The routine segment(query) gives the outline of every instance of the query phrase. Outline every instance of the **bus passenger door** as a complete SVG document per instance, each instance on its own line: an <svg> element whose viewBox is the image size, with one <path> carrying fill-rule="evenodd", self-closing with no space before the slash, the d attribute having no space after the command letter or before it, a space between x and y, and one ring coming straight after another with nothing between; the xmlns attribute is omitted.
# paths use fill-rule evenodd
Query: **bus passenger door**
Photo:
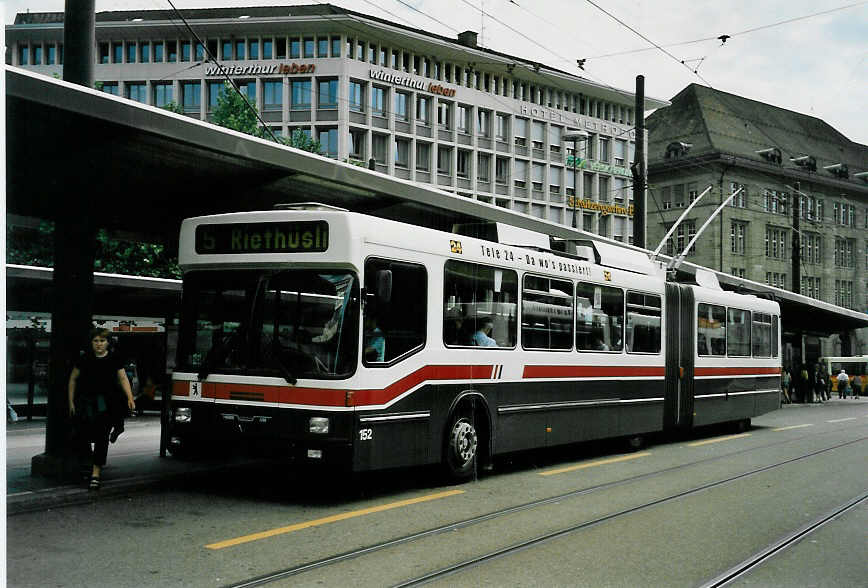
<svg viewBox="0 0 868 588"><path fill-rule="evenodd" d="M694 342L696 334L693 290L688 286L673 284L666 284L666 312L665 316L666 336L666 360L664 410L664 430L689 430L693 423L694 401Z"/></svg>

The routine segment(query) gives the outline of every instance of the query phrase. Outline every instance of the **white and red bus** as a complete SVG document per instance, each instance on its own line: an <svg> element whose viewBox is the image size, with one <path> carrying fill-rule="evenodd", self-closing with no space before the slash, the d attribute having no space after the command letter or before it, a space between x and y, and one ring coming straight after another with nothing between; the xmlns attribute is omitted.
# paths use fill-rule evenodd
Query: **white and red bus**
<svg viewBox="0 0 868 588"><path fill-rule="evenodd" d="M703 285L667 282L665 267L640 252L602 243L586 243L569 253L553 249L547 236L509 229L484 239L430 229L312 204L269 211L236 213L186 219L181 230L179 258L184 274L178 354L173 380L169 438L173 451L230 444L302 460L338 464L354 471L443 463L454 478L466 478L497 454L611 437L632 436L723 422L749 423L749 418L778 408L781 370L779 308L776 302L724 291L715 283Z"/></svg>

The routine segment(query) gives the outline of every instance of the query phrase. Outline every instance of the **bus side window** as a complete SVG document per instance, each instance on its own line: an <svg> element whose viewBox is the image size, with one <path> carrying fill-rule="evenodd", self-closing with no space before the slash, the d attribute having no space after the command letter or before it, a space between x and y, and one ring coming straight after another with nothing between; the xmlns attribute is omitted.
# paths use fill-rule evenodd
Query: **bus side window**
<svg viewBox="0 0 868 588"><path fill-rule="evenodd" d="M661 296L628 292L627 297L627 351L637 353L659 353L661 348Z"/></svg>
<svg viewBox="0 0 868 588"><path fill-rule="evenodd" d="M726 309L721 306L699 303L697 313L697 353L701 356L726 356Z"/></svg>
<svg viewBox="0 0 868 588"><path fill-rule="evenodd" d="M365 264L365 297L363 318L363 362L367 365L387 364L422 347L426 341L427 297L427 273L424 266L420 265L377 258L369 258ZM382 282L383 271L391 274L391 293L378 292L378 281Z"/></svg>
<svg viewBox="0 0 868 588"><path fill-rule="evenodd" d="M443 341L446 346L483 346L509 348L515 347L517 336L518 277L516 272L483 265L448 259L444 268L443 318Z"/></svg>
<svg viewBox="0 0 868 588"><path fill-rule="evenodd" d="M579 283L576 287L576 344L577 350L591 351L621 351L623 347L624 305L624 292L618 288L597 285L586 283Z"/></svg>

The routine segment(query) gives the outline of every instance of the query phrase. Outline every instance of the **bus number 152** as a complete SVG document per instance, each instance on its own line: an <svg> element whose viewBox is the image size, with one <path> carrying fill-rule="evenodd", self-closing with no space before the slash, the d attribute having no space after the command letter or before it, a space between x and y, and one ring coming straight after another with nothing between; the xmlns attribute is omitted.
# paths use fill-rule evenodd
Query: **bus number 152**
<svg viewBox="0 0 868 588"><path fill-rule="evenodd" d="M360 441L368 441L372 440L373 432L369 427L365 429L360 429L359 432L360 437Z"/></svg>

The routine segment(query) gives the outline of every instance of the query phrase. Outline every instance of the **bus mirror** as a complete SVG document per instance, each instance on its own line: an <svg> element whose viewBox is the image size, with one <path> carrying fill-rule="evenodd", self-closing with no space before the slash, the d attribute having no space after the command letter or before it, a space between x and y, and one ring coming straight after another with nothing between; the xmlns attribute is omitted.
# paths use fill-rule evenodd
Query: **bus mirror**
<svg viewBox="0 0 868 588"><path fill-rule="evenodd" d="M392 291L392 274L391 270L378 270L376 273L376 291L378 300L382 302L390 302Z"/></svg>

